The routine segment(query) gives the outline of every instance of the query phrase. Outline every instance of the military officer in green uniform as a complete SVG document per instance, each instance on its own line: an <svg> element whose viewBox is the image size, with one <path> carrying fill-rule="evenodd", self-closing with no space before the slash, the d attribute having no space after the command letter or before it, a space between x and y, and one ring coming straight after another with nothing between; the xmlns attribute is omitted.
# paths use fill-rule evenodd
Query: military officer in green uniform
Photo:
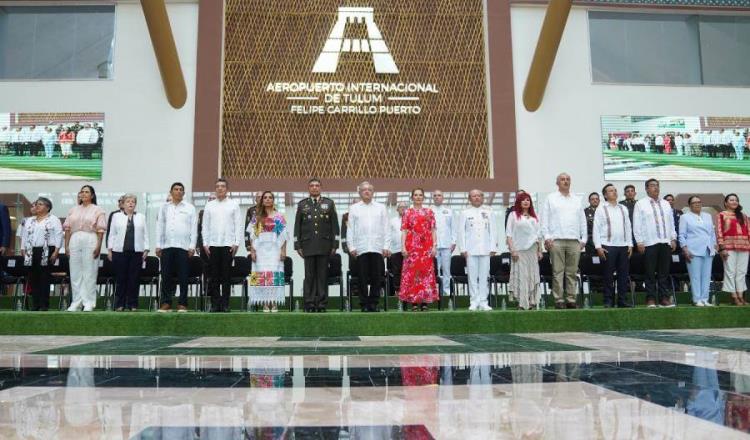
<svg viewBox="0 0 750 440"><path fill-rule="evenodd" d="M300 201L297 208L294 230L294 248L304 260L305 274L303 291L305 304L304 308L305 312L324 312L327 306L328 292L327 276L329 257L335 253L339 245L339 224L333 200L320 196L321 183L319 179L313 178L308 183L309 197Z"/></svg>

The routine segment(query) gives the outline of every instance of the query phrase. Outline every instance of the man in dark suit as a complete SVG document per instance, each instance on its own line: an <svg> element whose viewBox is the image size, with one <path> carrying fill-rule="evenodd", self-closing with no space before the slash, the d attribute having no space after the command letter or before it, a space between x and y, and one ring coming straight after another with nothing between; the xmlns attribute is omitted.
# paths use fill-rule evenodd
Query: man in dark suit
<svg viewBox="0 0 750 440"><path fill-rule="evenodd" d="M6 205L0 203L0 255L5 255L9 253L9 249L11 244L11 225L10 220L9 211Z"/></svg>
<svg viewBox="0 0 750 440"><path fill-rule="evenodd" d="M249 207L246 212L244 233L245 237L245 244L248 254L251 250L251 244L250 235L247 231L247 229L252 220L255 218L257 205L260 203L263 192L259 191L255 193L255 204Z"/></svg>
<svg viewBox="0 0 750 440"><path fill-rule="evenodd" d="M327 304L328 294L327 276L329 259L336 251L339 245L339 224L333 200L320 196L321 183L319 179L313 178L308 182L309 196L298 203L294 229L294 248L304 260L305 274L303 291L305 304L304 308L305 312L325 312Z"/></svg>
<svg viewBox="0 0 750 440"><path fill-rule="evenodd" d="M664 198L670 205L673 210L673 217L675 228L675 232L677 235L677 245L678 249L681 249L681 245L679 241L679 226L680 218L684 212L681 210L679 210L674 207L675 197L671 194L667 194Z"/></svg>

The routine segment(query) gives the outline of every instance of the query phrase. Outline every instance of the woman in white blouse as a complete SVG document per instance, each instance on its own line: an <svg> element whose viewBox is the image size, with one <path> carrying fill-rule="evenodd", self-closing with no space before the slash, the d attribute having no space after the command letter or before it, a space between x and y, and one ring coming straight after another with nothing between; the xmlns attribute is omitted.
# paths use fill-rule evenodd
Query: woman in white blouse
<svg viewBox="0 0 750 440"><path fill-rule="evenodd" d="M25 219L21 236L21 253L24 258L24 265L30 267L29 280L33 301L33 311L47 311L49 306L50 282L50 272L58 258L59 249L62 245L63 235L62 225L59 218L51 214L52 204L49 199L41 197L34 202L34 215Z"/></svg>
<svg viewBox="0 0 750 440"><path fill-rule="evenodd" d="M517 196L514 208L509 217L506 229L507 242L512 258L509 289L519 304L519 309L527 310L536 308L539 300L539 285L540 281L538 261L542 259L542 244L540 223L535 213L530 195L522 192Z"/></svg>
<svg viewBox="0 0 750 440"><path fill-rule="evenodd" d="M149 252L148 232L146 219L143 214L135 212L137 197L132 194L126 194L123 198L123 210L114 214L111 222L107 247L109 251L108 258L112 261L116 280L115 303L115 311L136 311L138 307L139 275L142 263L146 259Z"/></svg>

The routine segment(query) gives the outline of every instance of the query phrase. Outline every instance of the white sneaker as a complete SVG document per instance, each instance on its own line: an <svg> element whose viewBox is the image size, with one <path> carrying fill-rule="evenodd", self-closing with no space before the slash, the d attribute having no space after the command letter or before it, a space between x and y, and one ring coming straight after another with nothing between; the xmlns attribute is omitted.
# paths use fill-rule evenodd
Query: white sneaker
<svg viewBox="0 0 750 440"><path fill-rule="evenodd" d="M657 305L655 304L650 304L646 306L649 308L657 308Z"/></svg>
<svg viewBox="0 0 750 440"><path fill-rule="evenodd" d="M479 310L482 311L490 311L494 310L490 306L486 304L483 304L479 306Z"/></svg>
<svg viewBox="0 0 750 440"><path fill-rule="evenodd" d="M86 312L92 312L94 309L94 307L92 306L84 306L83 311Z"/></svg>
<svg viewBox="0 0 750 440"><path fill-rule="evenodd" d="M67 310L69 312L75 312L80 311L81 307L81 304L71 304Z"/></svg>
<svg viewBox="0 0 750 440"><path fill-rule="evenodd" d="M477 306L473 305L470 305L468 310L471 311L477 311Z"/></svg>
<svg viewBox="0 0 750 440"><path fill-rule="evenodd" d="M700 307L704 307L705 305L705 303L701 301L699 301L695 303L695 306Z"/></svg>
<svg viewBox="0 0 750 440"><path fill-rule="evenodd" d="M704 306L709 307L714 307L715 305L713 303L704 301L704 303L703 301Z"/></svg>

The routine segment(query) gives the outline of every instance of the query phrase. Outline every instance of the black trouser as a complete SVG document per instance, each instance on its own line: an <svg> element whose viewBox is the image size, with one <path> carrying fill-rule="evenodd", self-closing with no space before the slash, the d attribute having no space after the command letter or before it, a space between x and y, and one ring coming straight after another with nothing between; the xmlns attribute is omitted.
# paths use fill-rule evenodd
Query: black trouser
<svg viewBox="0 0 750 440"><path fill-rule="evenodd" d="M41 141L37 141L39 142L31 142L29 145L29 155L32 156L38 156L39 154L43 149L43 145Z"/></svg>
<svg viewBox="0 0 750 440"><path fill-rule="evenodd" d="M32 251L32 264L29 273L29 283L33 300L34 310L47 310L49 306L50 285L51 279L50 274L53 263L49 260L47 266L41 266L41 260L43 251L43 247L34 247ZM55 250L55 247L48 247L48 256L51 257Z"/></svg>
<svg viewBox="0 0 750 440"><path fill-rule="evenodd" d="M392 254L388 259L388 271L392 277L392 282L389 289L389 295L395 295L396 291L400 288L401 275L403 263L403 255L400 251Z"/></svg>
<svg viewBox="0 0 750 440"><path fill-rule="evenodd" d="M655 300L657 295L657 289L659 301L669 297L669 276L671 260L671 249L670 245L663 243L659 243L645 247L644 263L646 280L645 284L647 296L647 300Z"/></svg>
<svg viewBox="0 0 750 440"><path fill-rule="evenodd" d="M92 152L96 146L96 144L79 144L80 150L80 158L83 159L91 159L92 157Z"/></svg>
<svg viewBox="0 0 750 440"><path fill-rule="evenodd" d="M356 259L359 275L358 280L359 288L360 306L362 309L373 310L377 308L384 275L384 262L382 254L373 252L358 255ZM368 292L368 284L369 286L369 295Z"/></svg>
<svg viewBox="0 0 750 440"><path fill-rule="evenodd" d="M231 246L217 247L211 246L210 249L209 261L211 278L209 285L209 292L212 298L212 311L223 311L228 310L229 304L229 299L231 292L230 275L232 264Z"/></svg>
<svg viewBox="0 0 750 440"><path fill-rule="evenodd" d="M112 258L113 268L116 280L115 300L114 305L115 309L124 308L137 309L140 283L139 277L139 273L143 263L143 252L125 251L123 252L112 252Z"/></svg>
<svg viewBox="0 0 750 440"><path fill-rule="evenodd" d="M189 266L188 251L180 248L166 248L161 251L161 266L162 286L161 291L162 297L161 304L168 304L171 306L174 293L176 292L175 283L175 276L179 285L180 289L179 305L187 306Z"/></svg>
<svg viewBox="0 0 750 440"><path fill-rule="evenodd" d="M617 274L617 305L625 305L625 300L629 282L629 260L626 246L602 246L607 251L606 258L604 262L604 272L603 301L605 305L614 305L614 291L613 284L615 271Z"/></svg>
<svg viewBox="0 0 750 440"><path fill-rule="evenodd" d="M328 290L327 275L328 271L329 255L323 255L305 256L304 260L305 274L303 292L306 311L312 309L324 309L327 307L328 295Z"/></svg>

